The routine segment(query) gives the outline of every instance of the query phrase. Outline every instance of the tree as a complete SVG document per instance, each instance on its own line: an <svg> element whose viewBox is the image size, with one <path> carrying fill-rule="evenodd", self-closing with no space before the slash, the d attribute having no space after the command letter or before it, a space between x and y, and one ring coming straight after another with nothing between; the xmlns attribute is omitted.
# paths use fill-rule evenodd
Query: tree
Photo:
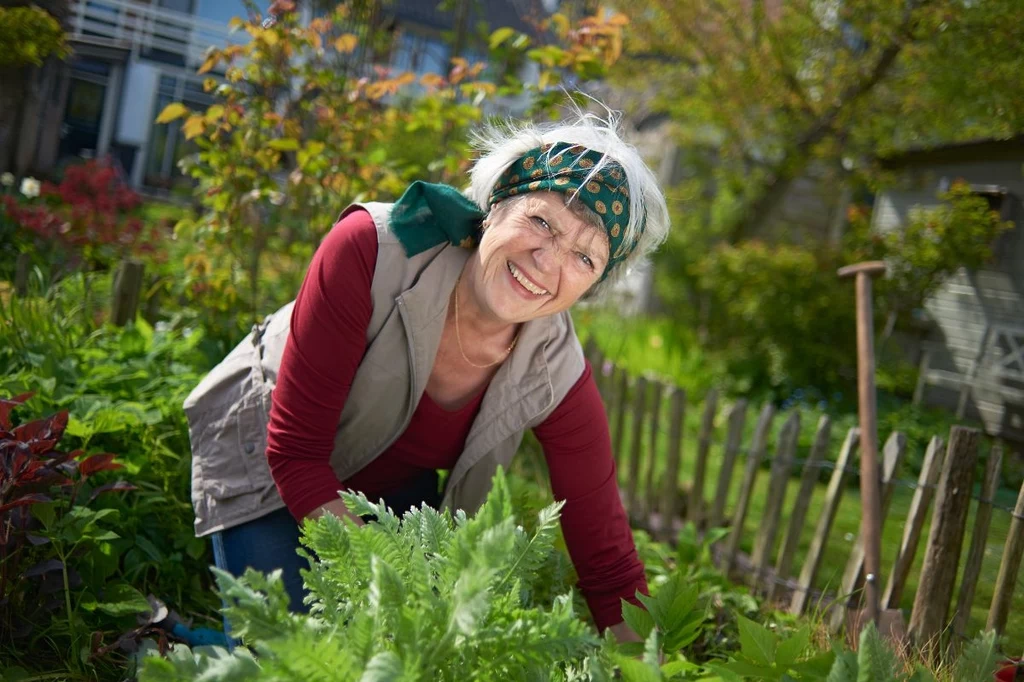
<svg viewBox="0 0 1024 682"><path fill-rule="evenodd" d="M1019 83L1024 61L1024 24L1018 20L1018 0L902 0L642 0L634 5L623 59L614 71L618 82L653 91L651 109L668 115L696 176L683 188L689 215L717 236L733 242L755 233L794 180L816 162L851 180L874 182L880 177L875 161L882 154L905 146L958 141L985 136L1006 136L1024 129ZM700 164L699 154L713 148L712 164Z"/></svg>
<svg viewBox="0 0 1024 682"><path fill-rule="evenodd" d="M0 90L0 172L13 171L19 175L25 172L26 161L19 157L19 134L26 112L31 110L30 106L44 96L56 76L59 62L69 54L63 28L70 14L70 0L59 0L32 3L18 0L0 0L0 43L5 46L0 61L3 77L3 86Z"/></svg>

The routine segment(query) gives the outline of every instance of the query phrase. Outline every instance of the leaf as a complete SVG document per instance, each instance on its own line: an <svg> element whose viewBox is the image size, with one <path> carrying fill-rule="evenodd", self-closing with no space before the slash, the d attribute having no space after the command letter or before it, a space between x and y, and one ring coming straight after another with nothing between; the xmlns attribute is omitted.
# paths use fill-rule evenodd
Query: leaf
<svg viewBox="0 0 1024 682"><path fill-rule="evenodd" d="M216 66L220 60L220 55L215 53L207 58L199 68L196 73L200 75L208 72Z"/></svg>
<svg viewBox="0 0 1024 682"><path fill-rule="evenodd" d="M858 664L858 682L873 682L893 679L896 673L897 663L894 653L886 646L874 624L869 622L860 635L859 648L857 660Z"/></svg>
<svg viewBox="0 0 1024 682"><path fill-rule="evenodd" d="M293 138L279 138L268 141L268 146L273 149L281 151L295 151L300 148L299 141Z"/></svg>
<svg viewBox="0 0 1024 682"><path fill-rule="evenodd" d="M24 574L25 577L33 577L40 576L48 572L59 570L63 569L64 565L59 559L50 559L41 562L27 569Z"/></svg>
<svg viewBox="0 0 1024 682"><path fill-rule="evenodd" d="M0 513L8 510L12 508L53 501L45 495L37 493L25 495L3 505L0 505Z"/></svg>
<svg viewBox="0 0 1024 682"><path fill-rule="evenodd" d="M123 582L104 587L101 599L96 605L96 609L115 617L140 613L147 613L151 611L150 603L143 594L133 587Z"/></svg>
<svg viewBox="0 0 1024 682"><path fill-rule="evenodd" d="M10 431L12 426L9 420L10 412L16 407L22 404L34 395L34 392L29 392L7 399L0 399L0 429Z"/></svg>
<svg viewBox="0 0 1024 682"><path fill-rule="evenodd" d="M353 52L358 44L358 38L354 34L347 33L338 37L333 43L334 48L340 53L344 54L348 54Z"/></svg>
<svg viewBox="0 0 1024 682"><path fill-rule="evenodd" d="M90 455L79 464L79 472L83 478L102 471L116 470L123 468L123 465L113 461L116 455L109 453Z"/></svg>
<svg viewBox="0 0 1024 682"><path fill-rule="evenodd" d="M492 50L498 47L516 33L515 29L508 27L502 27L494 31L491 35L489 41L489 46Z"/></svg>
<svg viewBox="0 0 1024 682"><path fill-rule="evenodd" d="M622 656L616 656L614 660L621 672L621 679L625 682L660 682L661 677L660 672L657 668L653 669L647 664L641 661L631 658Z"/></svg>
<svg viewBox="0 0 1024 682"><path fill-rule="evenodd" d="M825 681L827 682L856 682L858 678L858 664L857 655L853 652L847 652L839 651Z"/></svg>
<svg viewBox="0 0 1024 682"><path fill-rule="evenodd" d="M966 682L991 680L997 664L997 652L995 631L991 630L972 640L963 651L956 664L953 679Z"/></svg>
<svg viewBox="0 0 1024 682"><path fill-rule="evenodd" d="M385 651L377 654L369 661L363 674L360 678L360 682L389 682L402 679L404 668L402 661L394 651Z"/></svg>
<svg viewBox="0 0 1024 682"><path fill-rule="evenodd" d="M191 115L181 127L187 139L191 139L203 133L206 126L204 117L200 115Z"/></svg>
<svg viewBox="0 0 1024 682"><path fill-rule="evenodd" d="M776 636L765 627L748 619L741 615L737 615L741 650L744 656L755 663L765 665L771 665L775 660L778 641Z"/></svg>
<svg viewBox="0 0 1024 682"><path fill-rule="evenodd" d="M137 490L138 487L123 480L108 483L98 487L93 490L89 498L90 504L98 495L109 492L119 492Z"/></svg>
<svg viewBox="0 0 1024 682"><path fill-rule="evenodd" d="M775 660L776 665L781 669L787 669L798 660L805 651L809 645L810 632L809 627L805 625L790 637L785 639L778 644Z"/></svg>
<svg viewBox="0 0 1024 682"><path fill-rule="evenodd" d="M186 116L190 113L189 109L181 103L173 102L165 107L154 121L158 124L168 123Z"/></svg>
<svg viewBox="0 0 1024 682"><path fill-rule="evenodd" d="M225 110L224 106L219 104L214 104L209 107L206 112L204 117L207 122L211 124L216 123L218 119L222 118Z"/></svg>

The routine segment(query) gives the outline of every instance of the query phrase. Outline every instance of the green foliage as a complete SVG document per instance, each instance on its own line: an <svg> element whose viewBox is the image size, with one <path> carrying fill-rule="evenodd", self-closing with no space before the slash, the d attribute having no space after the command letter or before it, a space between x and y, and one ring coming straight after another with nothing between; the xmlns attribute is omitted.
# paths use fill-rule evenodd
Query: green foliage
<svg viewBox="0 0 1024 682"><path fill-rule="evenodd" d="M40 66L47 57L54 56L63 60L71 53L60 23L55 18L39 7L29 6L27 7L0 7L0 44L4 45L4 49L0 55L0 67L8 68L29 65Z"/></svg>
<svg viewBox="0 0 1024 682"><path fill-rule="evenodd" d="M533 602L531 588L544 578L534 571L552 550L559 504L542 509L530 534L515 524L508 485L499 472L490 497L476 516L440 514L426 506L408 511L401 517L359 495L344 495L353 513L377 517L362 527L329 515L303 525L303 544L320 559L304 574L311 591L311 616L291 614L287 609L287 596L277 575L265 576L249 571L239 579L218 571L218 582L228 606L226 613L236 635L256 652L260 680L299 675L304 679L376 679L469 680L544 679L564 661L578 664L597 651L601 640L574 613L570 596L564 594L547 603ZM140 679L163 679L162 675L185 675L197 665L194 659L180 657L174 660L147 659ZM200 657L210 680L231 679L232 666L216 666ZM248 660L247 654L236 652L233 656Z"/></svg>
<svg viewBox="0 0 1024 682"><path fill-rule="evenodd" d="M519 62L526 55L542 64L541 83L527 87L506 72L505 84L483 80L486 64L455 56L446 72L417 76L410 72L380 76L385 71L369 69L377 53L387 51L394 34L379 21L379 2L340 3L331 13L302 25L293 7L280 6L276 23L264 29L258 19L231 22L251 36L249 43L212 50L199 73L223 71L224 80L208 77L204 85L215 101L204 111L191 111L179 102L166 106L156 123L180 125L197 152L181 162L182 170L196 181L196 197L205 209L200 217L178 222L177 238L205 247L187 258L182 288L195 305L241 329L294 294L313 248L349 202L394 199L415 179L464 184L470 161L469 130L482 121L482 104L489 98L519 92L539 93L557 82L562 71L590 78L600 75L621 49L621 18L588 19L586 36L565 29L558 44L530 48L530 39L504 31L492 38L497 63ZM346 31L360 26L360 37ZM249 311L248 317L237 316L239 308Z"/></svg>
<svg viewBox="0 0 1024 682"><path fill-rule="evenodd" d="M836 259L826 254L817 254L799 247L783 245L770 246L760 242L746 242L736 245L722 244L710 252L696 267L698 289L708 299L707 342L713 348L728 351L730 375L750 381L740 392L766 388L783 393L798 387L815 386L826 391L842 384L845 373L848 377L855 357L852 287L835 276Z"/></svg>
<svg viewBox="0 0 1024 682"><path fill-rule="evenodd" d="M1012 223L1000 220L999 215L991 210L985 198L972 193L969 184L956 181L949 190L940 194L941 205L912 213L906 225L883 233L872 233L866 212L855 212L848 238L849 261L872 260L885 260L889 268L886 277L878 282L878 297L881 311L898 317L920 307L952 275L962 267L970 271L979 269L991 261L995 242L1001 233L1012 227Z"/></svg>
<svg viewBox="0 0 1024 682"><path fill-rule="evenodd" d="M118 571L119 510L105 505L104 493L130 491L136 487L122 480L106 480L105 472L123 468L110 453L86 454L85 450L67 451L57 450L69 423L67 410L26 424L11 420L10 413L31 396L26 394L10 400L0 398L0 601L6 606L0 614L0 647L11 652L14 661L25 662L24 652L35 642L44 642L51 655L67 655L70 670L82 671L92 666L96 647L89 645L91 633L128 625L134 615L151 611L149 602Z"/></svg>

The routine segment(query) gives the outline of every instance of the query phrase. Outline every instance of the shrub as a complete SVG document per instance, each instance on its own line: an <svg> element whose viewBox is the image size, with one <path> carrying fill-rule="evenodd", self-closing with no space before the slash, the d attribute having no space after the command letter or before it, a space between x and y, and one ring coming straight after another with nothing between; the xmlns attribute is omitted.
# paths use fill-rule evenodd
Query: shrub
<svg viewBox="0 0 1024 682"><path fill-rule="evenodd" d="M62 411L50 417L15 426L10 412L31 396L27 394L0 402L0 601L3 605L0 633L4 647L19 660L18 652L32 651L30 643L48 641L53 656L66 657L69 668L78 671L90 663L90 633L123 628L135 614L149 610L149 603L141 593L117 576L119 557L113 543L121 537L116 531L119 511L98 505L99 498L106 493L132 490L136 487L120 479L101 483L101 472L123 468L109 453L87 455L83 450L68 452L56 449L68 425L68 411Z"/></svg>

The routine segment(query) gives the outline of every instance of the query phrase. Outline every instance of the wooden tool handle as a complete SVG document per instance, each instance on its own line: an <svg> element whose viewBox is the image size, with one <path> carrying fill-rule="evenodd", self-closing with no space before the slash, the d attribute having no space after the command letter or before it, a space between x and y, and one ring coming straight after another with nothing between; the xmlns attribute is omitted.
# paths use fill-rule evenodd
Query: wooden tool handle
<svg viewBox="0 0 1024 682"><path fill-rule="evenodd" d="M852 277L862 272L870 276L881 274L886 272L887 266L884 261L865 261L860 263L845 266L839 269L837 273L840 278L847 278Z"/></svg>

